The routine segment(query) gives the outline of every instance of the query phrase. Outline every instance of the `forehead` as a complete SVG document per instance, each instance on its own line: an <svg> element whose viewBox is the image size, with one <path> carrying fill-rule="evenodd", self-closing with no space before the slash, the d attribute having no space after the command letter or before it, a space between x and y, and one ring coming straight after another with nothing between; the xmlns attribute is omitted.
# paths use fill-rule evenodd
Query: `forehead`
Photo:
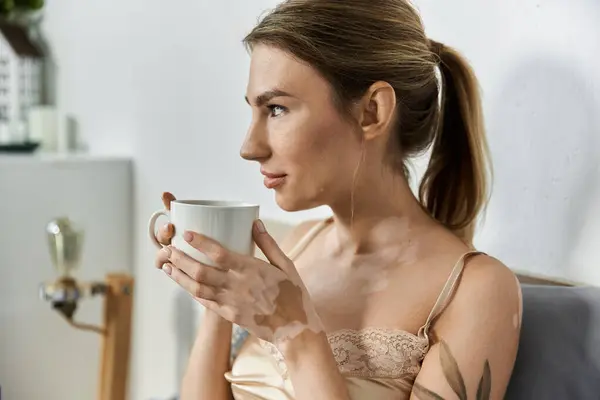
<svg viewBox="0 0 600 400"><path fill-rule="evenodd" d="M300 98L305 97L315 90L322 91L327 84L325 80L318 74L316 70L307 64L300 61L285 51L266 45L256 45L252 50L248 85L247 90L248 98L252 98L266 91L276 89L284 91Z"/></svg>

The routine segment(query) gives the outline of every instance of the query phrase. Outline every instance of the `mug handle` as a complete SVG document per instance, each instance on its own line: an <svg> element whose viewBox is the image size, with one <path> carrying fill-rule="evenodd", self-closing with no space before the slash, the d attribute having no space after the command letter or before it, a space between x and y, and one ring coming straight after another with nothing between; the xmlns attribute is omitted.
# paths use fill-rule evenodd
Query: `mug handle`
<svg viewBox="0 0 600 400"><path fill-rule="evenodd" d="M168 210L158 210L152 214L149 220L148 225L148 230L149 236L152 241L159 249L165 247L164 245L159 242L156 236L156 221L160 216L164 216L170 219L170 215Z"/></svg>

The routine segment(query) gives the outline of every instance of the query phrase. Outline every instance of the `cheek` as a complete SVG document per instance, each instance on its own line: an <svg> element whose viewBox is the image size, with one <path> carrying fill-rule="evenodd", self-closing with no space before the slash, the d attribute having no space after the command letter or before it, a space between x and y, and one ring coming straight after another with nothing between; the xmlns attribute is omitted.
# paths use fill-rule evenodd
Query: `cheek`
<svg viewBox="0 0 600 400"><path fill-rule="evenodd" d="M278 162L283 164L288 168L299 165L310 164L309 159L317 157L323 150L320 138L311 131L304 129L298 129L286 134L282 132L278 133L277 138L271 141L272 151Z"/></svg>
<svg viewBox="0 0 600 400"><path fill-rule="evenodd" d="M340 159L348 147L350 140L350 128L334 118L322 118L299 118L294 121L285 122L287 126L281 126L273 136L271 141L273 153L288 170L288 173L308 171L312 174L322 170L325 174L332 169L332 166L339 165Z"/></svg>
<svg viewBox="0 0 600 400"><path fill-rule="evenodd" d="M277 136L273 141L273 149L276 154L284 158L282 161L287 162L291 161L298 162L317 155L323 152L323 146L326 141L324 137L326 133L314 126L308 124L299 126L295 124L284 131L277 132Z"/></svg>

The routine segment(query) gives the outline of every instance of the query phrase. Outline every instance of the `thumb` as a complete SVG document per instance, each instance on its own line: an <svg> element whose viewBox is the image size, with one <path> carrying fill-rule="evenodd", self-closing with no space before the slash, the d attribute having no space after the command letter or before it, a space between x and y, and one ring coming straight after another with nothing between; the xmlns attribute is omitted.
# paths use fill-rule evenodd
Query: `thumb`
<svg viewBox="0 0 600 400"><path fill-rule="evenodd" d="M253 229L253 239L270 263L281 269L286 273L290 272L290 269L295 269L289 259L281 249L272 236L267 231L262 221L259 219L254 222Z"/></svg>

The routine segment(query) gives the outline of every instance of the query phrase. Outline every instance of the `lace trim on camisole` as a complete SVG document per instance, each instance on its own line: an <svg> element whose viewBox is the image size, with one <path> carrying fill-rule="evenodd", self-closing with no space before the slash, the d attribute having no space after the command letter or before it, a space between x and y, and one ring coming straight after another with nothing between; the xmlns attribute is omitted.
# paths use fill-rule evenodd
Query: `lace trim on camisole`
<svg viewBox="0 0 600 400"><path fill-rule="evenodd" d="M347 376L353 376L375 378L389 378L393 379L414 378L420 370L420 365L429 347L428 338L417 336L403 330L378 328L368 328L359 330L344 329L328 334L328 340L341 373ZM287 370L283 356L272 343L260 340L261 345L273 356L282 375L287 375Z"/></svg>

